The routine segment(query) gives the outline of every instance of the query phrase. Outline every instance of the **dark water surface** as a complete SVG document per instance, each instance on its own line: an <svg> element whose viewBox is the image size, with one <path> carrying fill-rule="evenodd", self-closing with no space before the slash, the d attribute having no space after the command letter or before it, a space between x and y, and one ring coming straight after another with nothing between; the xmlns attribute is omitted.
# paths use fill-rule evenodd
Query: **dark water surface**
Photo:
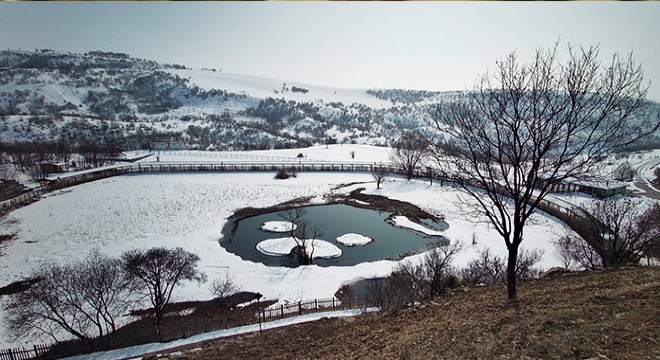
<svg viewBox="0 0 660 360"><path fill-rule="evenodd" d="M305 218L312 226L316 224L321 225L323 235L318 237L337 246L344 252L341 257L334 259L315 259L314 263L320 266L350 266L365 262L375 261L385 259L399 259L398 255L416 251L430 244L447 241L442 237L433 237L423 236L411 230L396 227L388 224L385 220L391 213L340 204L330 205L305 206ZM219 240L222 247L246 260L263 263L269 266L296 266L286 257L275 257L262 254L256 250L256 244L263 240L288 236L282 233L271 233L260 230L261 225L268 221L284 221L280 215L285 211L280 211L247 218L240 220L236 232L231 236L232 223L228 223L223 230L223 238ZM363 246L348 247L337 242L335 238L348 233L356 233L375 239L370 243ZM447 229L448 225L443 222L431 223L425 220L425 226L437 229Z"/></svg>

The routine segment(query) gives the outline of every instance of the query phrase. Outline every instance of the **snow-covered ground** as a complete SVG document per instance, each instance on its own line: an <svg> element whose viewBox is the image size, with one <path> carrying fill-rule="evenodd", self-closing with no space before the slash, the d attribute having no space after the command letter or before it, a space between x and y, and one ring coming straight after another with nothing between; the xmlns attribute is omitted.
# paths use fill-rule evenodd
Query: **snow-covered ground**
<svg viewBox="0 0 660 360"><path fill-rule="evenodd" d="M35 203L13 211L0 221L3 232L17 232L18 238L3 249L4 256L0 257L0 287L21 279L42 262L65 262L83 258L90 250L97 248L111 256L119 256L124 250L159 246L172 247L179 246L200 256L200 269L209 276L207 284L186 284L173 294L173 301L212 299L210 283L228 272L243 290L259 292L269 299L292 301L331 297L342 284L363 278L386 276L399 262L385 260L344 267L303 266L296 268L272 267L244 260L221 247L218 242L227 219L235 210L246 207L267 207L297 198L311 196L314 203L322 203L324 195L333 192L347 193L359 187L366 187L365 192L412 203L428 211L443 215L450 228L440 233L451 241L461 242L464 247L453 262L456 267L463 266L485 247L505 258L506 250L503 240L489 225L463 213L460 206L465 200L456 189L420 180L407 181L399 177L393 177L378 189L370 173L322 172L302 172L295 178L276 180L273 172L252 172L248 173L170 173L125 175L97 181L51 193ZM390 151L379 147L336 145L326 149L324 145L310 148L267 152L257 155L293 157L302 152L311 160L351 160L351 150L356 152L356 161L386 162ZM539 266L546 268L559 265L551 241L563 232L563 225L554 218L536 213L525 230L523 248L540 248L545 252ZM4 329L0 327L0 349L49 341L41 339L10 343ZM176 154L161 153L160 162L177 161ZM419 261L421 254L407 258L402 261ZM334 190L339 184L356 184ZM7 298L0 298L0 307L6 304ZM406 225L404 219L398 219L399 224Z"/></svg>

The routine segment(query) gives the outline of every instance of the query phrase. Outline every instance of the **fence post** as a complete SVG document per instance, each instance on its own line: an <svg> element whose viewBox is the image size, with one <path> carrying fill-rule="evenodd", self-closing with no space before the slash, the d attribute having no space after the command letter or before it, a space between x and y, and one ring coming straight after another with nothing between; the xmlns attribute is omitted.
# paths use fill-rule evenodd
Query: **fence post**
<svg viewBox="0 0 660 360"><path fill-rule="evenodd" d="M318 312L318 299L315 299L315 312Z"/></svg>
<svg viewBox="0 0 660 360"><path fill-rule="evenodd" d="M299 309L298 313L300 314L298 315L302 315L302 301L299 301L298 305Z"/></svg>
<svg viewBox="0 0 660 360"><path fill-rule="evenodd" d="M335 311L335 299L333 296L332 301L332 310Z"/></svg>

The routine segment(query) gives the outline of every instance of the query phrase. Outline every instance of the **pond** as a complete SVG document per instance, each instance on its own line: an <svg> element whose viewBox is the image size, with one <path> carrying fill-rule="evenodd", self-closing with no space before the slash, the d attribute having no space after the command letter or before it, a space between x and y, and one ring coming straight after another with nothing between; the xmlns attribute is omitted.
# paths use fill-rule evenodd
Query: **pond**
<svg viewBox="0 0 660 360"><path fill-rule="evenodd" d="M311 225L318 225L322 227L319 239L324 240L341 249L341 256L330 259L315 259L313 263L322 266L352 266L360 263L388 259L397 260L403 255L414 253L438 242L447 243L446 239L440 236L427 236L411 230L390 225L386 220L391 214L387 212L350 206L343 204L304 206L304 218ZM270 256L257 251L256 246L263 240L287 237L287 234L268 232L260 229L266 222L283 221L282 216L286 211L279 211L241 219L232 236L231 232L233 225L231 221L225 226L220 244L227 250L246 260L263 263L269 266L297 266L288 256ZM336 239L348 233L356 233L374 240L362 246L346 246ZM437 230L446 230L449 226L443 221L432 222L426 219L423 226Z"/></svg>

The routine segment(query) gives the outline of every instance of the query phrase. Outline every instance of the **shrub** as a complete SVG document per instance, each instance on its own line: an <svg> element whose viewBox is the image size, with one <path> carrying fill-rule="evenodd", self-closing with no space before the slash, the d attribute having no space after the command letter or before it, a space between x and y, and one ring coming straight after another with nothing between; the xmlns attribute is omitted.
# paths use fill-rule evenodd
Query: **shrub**
<svg viewBox="0 0 660 360"><path fill-rule="evenodd" d="M291 176L289 174L286 170L286 169L281 168L283 169L278 170L278 171L275 176L275 179L287 179Z"/></svg>
<svg viewBox="0 0 660 360"><path fill-rule="evenodd" d="M601 266L606 268L624 266L630 264L637 264L643 258L660 247L660 205L656 204L646 206L629 198L619 199L595 200L584 208L589 215L584 217L572 227L575 232L569 232L558 241L559 249L559 254L567 257L566 261L573 261L586 268L592 268Z"/></svg>
<svg viewBox="0 0 660 360"><path fill-rule="evenodd" d="M476 259L471 260L466 267L459 272L465 282L475 284L482 284L501 283L506 282L506 260L496 255L492 255L489 248L484 248ZM521 248L518 254L516 265L516 270L517 278L533 278L539 276L540 270L534 266L542 257L543 251L538 249L528 250Z"/></svg>
<svg viewBox="0 0 660 360"><path fill-rule="evenodd" d="M459 281L452 273L451 260L462 248L460 244L456 243L450 245L438 246L427 252L421 262L417 264L410 262L401 262L388 277L372 279L367 282L367 290L375 302L376 306L385 311L395 311L415 303L443 294L447 288L458 286Z"/></svg>
<svg viewBox="0 0 660 360"><path fill-rule="evenodd" d="M340 286L338 290L335 292L334 296L342 303L350 303L353 297L354 293L353 289L350 285L346 284Z"/></svg>
<svg viewBox="0 0 660 360"><path fill-rule="evenodd" d="M214 279L211 285L211 289L214 295L220 299L224 299L240 291L240 286L235 283L233 277L229 273L225 273L225 277Z"/></svg>

